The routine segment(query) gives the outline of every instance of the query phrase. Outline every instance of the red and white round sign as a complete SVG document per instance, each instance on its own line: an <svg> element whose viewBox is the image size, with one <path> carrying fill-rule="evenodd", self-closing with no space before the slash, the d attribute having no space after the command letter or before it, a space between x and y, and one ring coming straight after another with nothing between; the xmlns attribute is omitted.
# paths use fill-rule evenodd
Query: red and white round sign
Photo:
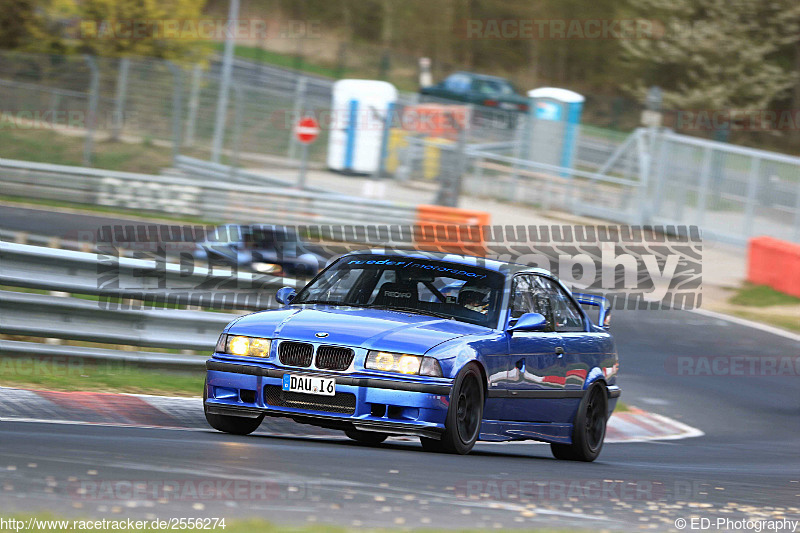
<svg viewBox="0 0 800 533"><path fill-rule="evenodd" d="M295 133L296 137L300 142L308 144L314 141L318 137L320 130L319 125L313 117L302 117L297 123L295 127Z"/></svg>

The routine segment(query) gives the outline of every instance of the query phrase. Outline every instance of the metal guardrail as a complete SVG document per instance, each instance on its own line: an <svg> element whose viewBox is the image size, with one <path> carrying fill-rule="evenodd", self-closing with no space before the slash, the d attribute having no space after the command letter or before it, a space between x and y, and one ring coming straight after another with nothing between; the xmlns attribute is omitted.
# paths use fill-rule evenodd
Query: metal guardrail
<svg viewBox="0 0 800 533"><path fill-rule="evenodd" d="M272 187L259 185L207 181L170 176L160 176L3 159L0 159L0 172L4 178L0 182L0 194L29 197L160 213L172 216L187 216L241 223L306 224L340 225L345 224L413 224L416 220L416 210L413 206L378 200L312 191L289 189L284 185Z"/></svg>
<svg viewBox="0 0 800 533"><path fill-rule="evenodd" d="M141 363L149 365L160 365L196 368L204 368L206 358L197 356L152 352L132 352L100 348L60 345L53 345L29 342L4 340L0 339L0 353L4 356L30 357L34 358L49 357L49 358L70 360L75 358L115 362L136 363Z"/></svg>
<svg viewBox="0 0 800 533"><path fill-rule="evenodd" d="M273 304L272 291L284 285L298 285L296 280L263 274L215 272L206 268L196 267L189 271L180 265L153 260L137 259L72 251L9 243L0 241L0 285L33 289L64 292L112 298L144 300L153 303L178 303L186 305L222 308L228 300L230 308L253 310L263 309Z"/></svg>
<svg viewBox="0 0 800 533"><path fill-rule="evenodd" d="M116 309L109 313L99 302L70 297L63 297L7 291L0 291L0 309L11 311L3 313L0 333L15 335L64 339L131 346L147 346L170 349L207 351L212 349L222 329L236 316L228 313L165 309L138 310L130 309Z"/></svg>
<svg viewBox="0 0 800 533"><path fill-rule="evenodd" d="M220 332L236 315L230 313L158 308L159 302L214 306L226 301L237 309L264 309L274 307L274 289L284 285L297 285L295 280L265 275L242 273L232 275L196 268L189 272L179 265L150 260L134 259L9 243L0 241L0 286L55 291L57 295L0 290L0 334L50 338L130 346L141 346L210 352ZM4 356L57 356L192 366L200 365L205 357L152 352L122 351L92 347L56 345L35 342L0 340L0 353ZM84 298L68 297L66 293L90 295Z"/></svg>

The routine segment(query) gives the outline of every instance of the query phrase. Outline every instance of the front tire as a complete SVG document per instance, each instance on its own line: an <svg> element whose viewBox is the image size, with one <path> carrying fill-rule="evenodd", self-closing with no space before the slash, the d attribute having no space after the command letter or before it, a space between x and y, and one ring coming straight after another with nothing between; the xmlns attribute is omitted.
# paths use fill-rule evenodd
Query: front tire
<svg viewBox="0 0 800 533"><path fill-rule="evenodd" d="M205 403L207 399L207 382L204 386L203 401L204 413L207 421L212 428L222 432L238 435L247 435L255 431L260 425L264 418L263 414L255 418L242 417L214 414L209 413Z"/></svg>
<svg viewBox="0 0 800 533"><path fill-rule="evenodd" d="M345 435L356 442L367 445L377 445L383 442L388 436L387 434L375 432L358 430L354 429L345 430Z"/></svg>
<svg viewBox="0 0 800 533"><path fill-rule="evenodd" d="M580 404L573 425L572 444L551 443L551 451L556 459L590 462L595 460L599 455L603 445L605 434L608 409L607 389L601 383L595 383L589 389Z"/></svg>
<svg viewBox="0 0 800 533"><path fill-rule="evenodd" d="M426 451L451 453L463 455L469 453L474 446L479 436L484 404L484 392L481 374L476 364L470 363L462 369L455 381L450 399L450 403L441 440L420 437L421 444Z"/></svg>

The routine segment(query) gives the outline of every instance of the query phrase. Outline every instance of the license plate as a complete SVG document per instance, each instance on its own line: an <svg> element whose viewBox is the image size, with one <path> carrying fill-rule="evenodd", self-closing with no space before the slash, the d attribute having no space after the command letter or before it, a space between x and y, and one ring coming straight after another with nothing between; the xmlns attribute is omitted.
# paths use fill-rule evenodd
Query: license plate
<svg viewBox="0 0 800 533"><path fill-rule="evenodd" d="M518 109L518 105L511 103L505 103L505 102L500 104L500 108L508 110L514 110Z"/></svg>
<svg viewBox="0 0 800 533"><path fill-rule="evenodd" d="M286 391L329 396L335 395L335 379L313 376L283 374L282 390Z"/></svg>

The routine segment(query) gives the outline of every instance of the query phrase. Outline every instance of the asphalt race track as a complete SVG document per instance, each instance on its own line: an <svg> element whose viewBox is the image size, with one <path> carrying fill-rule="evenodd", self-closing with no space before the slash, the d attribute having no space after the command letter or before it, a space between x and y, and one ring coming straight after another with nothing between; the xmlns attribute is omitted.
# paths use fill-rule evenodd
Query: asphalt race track
<svg viewBox="0 0 800 533"><path fill-rule="evenodd" d="M263 517L276 522L382 526L476 527L575 526L596 529L629 529L632 525L674 529L673 520L691 515L730 518L790 518L800 513L800 386L796 375L751 378L738 376L682 376L668 370L671 355L742 356L797 356L797 341L689 312L618 312L614 326L622 362L623 396L627 402L679 419L706 432L705 436L687 440L607 445L597 463L586 464L552 460L547 446L536 444L480 445L467 457L424 453L416 442L400 442L369 449L340 438L236 437L215 432L16 422L0 423L0 508L21 512L39 510L96 517Z"/></svg>
<svg viewBox="0 0 800 533"><path fill-rule="evenodd" d="M479 444L468 457L424 453L417 442L394 442L372 448L358 445L342 437L231 436L210 430L178 430L30 422L0 422L0 509L22 513L45 510L61 515L112 518L224 517L230 519L257 517L290 524L327 523L347 526L511 528L516 527L576 527L597 530L653 529L675 531L675 519L697 517L762 520L800 519L800 383L796 371L800 348L797 340L691 312L631 311L615 313L612 326L620 353L623 402L679 420L706 432L701 438L607 445L596 462L588 464L553 460L546 444ZM727 375L720 369L704 372L700 364L680 371L676 357L794 357L794 370L771 376ZM64 231L81 228L52 224Z"/></svg>

